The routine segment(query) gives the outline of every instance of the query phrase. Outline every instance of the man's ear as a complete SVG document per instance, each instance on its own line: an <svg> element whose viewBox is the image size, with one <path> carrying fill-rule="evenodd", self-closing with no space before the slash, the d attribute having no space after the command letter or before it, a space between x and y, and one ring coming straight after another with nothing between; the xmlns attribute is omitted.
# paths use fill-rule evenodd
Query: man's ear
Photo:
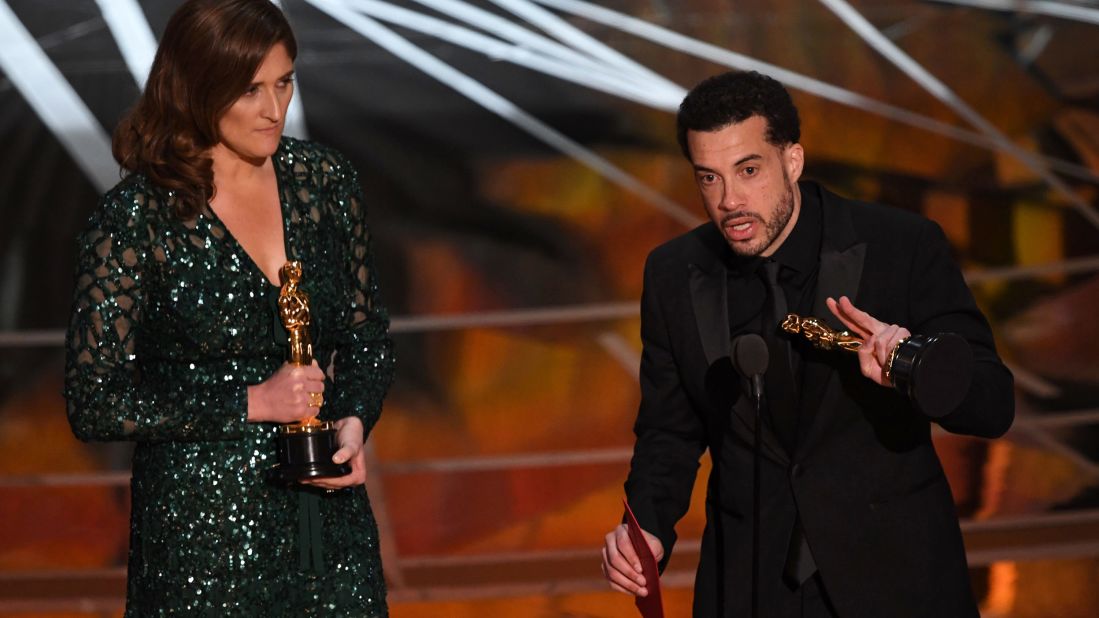
<svg viewBox="0 0 1099 618"><path fill-rule="evenodd" d="M783 162L786 167L786 171L791 183L796 183L799 179L804 167L804 151L800 143L793 143L786 147L783 154Z"/></svg>

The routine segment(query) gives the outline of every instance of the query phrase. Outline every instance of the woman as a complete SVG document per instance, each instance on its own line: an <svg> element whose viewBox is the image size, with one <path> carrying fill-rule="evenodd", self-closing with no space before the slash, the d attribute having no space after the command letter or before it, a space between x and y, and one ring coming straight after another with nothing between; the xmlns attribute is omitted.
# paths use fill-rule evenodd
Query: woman
<svg viewBox="0 0 1099 618"><path fill-rule="evenodd" d="M387 314L378 303L364 203L354 170L335 150L281 136L293 86L294 37L282 13L268 0L190 0L180 7L167 26L142 97L116 130L113 153L129 176L105 195L81 238L73 314L69 331L65 392L72 429L81 440L134 440L127 616L180 612L189 615L262 615L383 616L387 614L376 527L365 492L364 438L376 421L394 369ZM274 427L318 414L337 423L339 448L332 461L351 465L351 474L285 487L264 481L274 462ZM290 259L303 264L302 287L311 300L313 366L286 365L287 338L276 313L279 268Z"/></svg>

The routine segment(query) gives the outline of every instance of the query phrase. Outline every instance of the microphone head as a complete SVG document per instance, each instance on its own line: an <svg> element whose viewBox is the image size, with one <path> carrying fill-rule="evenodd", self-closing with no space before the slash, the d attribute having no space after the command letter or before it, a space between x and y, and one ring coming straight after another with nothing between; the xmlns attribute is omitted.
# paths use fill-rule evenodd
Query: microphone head
<svg viewBox="0 0 1099 618"><path fill-rule="evenodd" d="M737 370L745 377L761 375L766 371L769 361L769 355L767 346L763 338L756 334L746 334L738 337L733 341L732 348L733 363Z"/></svg>

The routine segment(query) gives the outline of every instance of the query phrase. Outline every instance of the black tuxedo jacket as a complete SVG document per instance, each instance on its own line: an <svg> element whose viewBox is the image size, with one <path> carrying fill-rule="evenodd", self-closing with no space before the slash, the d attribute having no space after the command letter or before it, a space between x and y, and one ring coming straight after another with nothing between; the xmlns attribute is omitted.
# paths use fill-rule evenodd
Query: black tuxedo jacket
<svg viewBox="0 0 1099 618"><path fill-rule="evenodd" d="M855 354L802 350L805 374L798 448L792 458L766 425L762 431L760 595L762 616L778 595L791 527L798 512L824 585L839 614L845 618L978 616L951 492L930 438L930 423L904 397L861 376ZM675 540L674 524L685 514L701 454L708 448L713 463L706 498L707 523L695 585L695 617L748 616L751 594L753 405L731 362L726 284L725 241L715 225L707 223L655 249L647 259L642 300L641 403L635 429L637 440L625 491L641 526L660 538L669 556ZM846 200L810 183L801 183L801 190L821 192L823 235L813 313L841 331L843 327L825 306L825 297L849 296L855 305L884 322L903 325L915 334L959 333L970 342L975 358L974 378L966 399L954 412L936 421L949 432L987 437L1003 435L1014 418L1013 378L997 356L989 326L975 304L938 225L898 209Z"/></svg>

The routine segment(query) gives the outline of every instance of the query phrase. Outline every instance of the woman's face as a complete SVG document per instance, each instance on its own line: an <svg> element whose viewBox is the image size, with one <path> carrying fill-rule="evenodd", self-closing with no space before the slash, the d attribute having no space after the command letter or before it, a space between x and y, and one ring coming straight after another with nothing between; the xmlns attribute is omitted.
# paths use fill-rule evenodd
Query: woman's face
<svg viewBox="0 0 1099 618"><path fill-rule="evenodd" d="M280 43L272 47L261 63L247 90L232 104L219 121L220 142L215 150L224 149L241 158L258 164L275 153L283 131L287 109L293 94L293 61L289 56L284 45Z"/></svg>

